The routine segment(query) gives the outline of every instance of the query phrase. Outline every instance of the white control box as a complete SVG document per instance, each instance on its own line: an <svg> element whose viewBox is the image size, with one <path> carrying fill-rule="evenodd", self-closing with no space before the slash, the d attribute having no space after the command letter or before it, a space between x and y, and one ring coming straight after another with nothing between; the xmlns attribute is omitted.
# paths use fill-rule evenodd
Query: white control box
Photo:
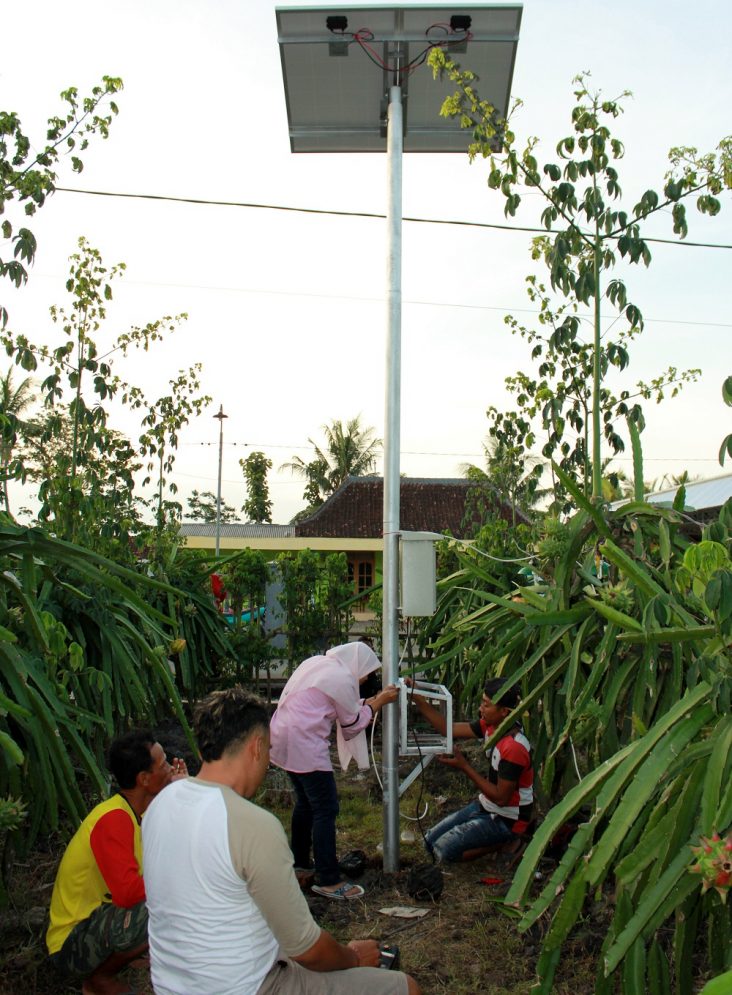
<svg viewBox="0 0 732 995"><path fill-rule="evenodd" d="M401 532L399 543L400 610L403 617L420 617L433 615L436 609L436 557L434 533L424 532Z"/></svg>

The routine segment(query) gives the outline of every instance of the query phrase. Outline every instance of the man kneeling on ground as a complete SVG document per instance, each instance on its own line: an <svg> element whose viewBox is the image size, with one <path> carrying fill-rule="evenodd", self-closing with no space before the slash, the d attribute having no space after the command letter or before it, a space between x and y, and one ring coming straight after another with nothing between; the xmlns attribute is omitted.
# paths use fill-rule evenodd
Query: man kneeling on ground
<svg viewBox="0 0 732 995"><path fill-rule="evenodd" d="M478 798L457 812L445 818L425 834L425 843L430 853L440 862L455 862L474 859L504 845L520 844L516 834L523 833L530 822L533 805L533 770L530 744L517 720L491 750L487 778L475 769L456 746L452 756L437 756L442 763L465 774L479 789ZM518 687L504 689L505 679L497 678L486 683L478 717L474 722L458 722L453 724L453 739L481 739L488 741L497 728L520 702ZM412 700L420 712L439 733L445 734L445 719L416 689L412 694Z"/></svg>
<svg viewBox="0 0 732 995"><path fill-rule="evenodd" d="M174 778L187 776L186 764L177 758L170 764L161 745L149 730L137 730L112 741L109 752L109 768L120 790L110 798L96 806L84 820L68 845L60 863L51 899L50 922L46 940L52 963L61 973L83 978L83 995L119 995L129 988L115 977L118 973L147 951L147 915L142 868L141 818L153 798Z"/></svg>
<svg viewBox="0 0 732 995"><path fill-rule="evenodd" d="M152 804L143 825L152 981L157 995L420 995L416 981L403 973L378 969L378 944L373 940L354 940L344 947L314 922L295 876L292 855L279 820L250 801L261 784L269 763L269 717L261 700L239 688L215 692L198 705L193 719L203 762L198 776L172 786Z"/></svg>

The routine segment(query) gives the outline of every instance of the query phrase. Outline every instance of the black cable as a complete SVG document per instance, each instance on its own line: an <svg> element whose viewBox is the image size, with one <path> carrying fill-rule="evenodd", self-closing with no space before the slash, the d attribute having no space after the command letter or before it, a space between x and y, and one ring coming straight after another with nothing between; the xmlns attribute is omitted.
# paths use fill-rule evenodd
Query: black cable
<svg viewBox="0 0 732 995"><path fill-rule="evenodd" d="M263 203L230 201L163 195L129 193L72 188L57 186L54 191L77 194L115 198L136 199L207 206L221 206L267 210L327 216L368 218L382 220L386 218L384 213L305 208ZM442 225L448 225L549 235L563 233L559 230L524 226L446 219L403 216L402 222ZM654 243L685 247L696 247L732 250L732 244L718 243L702 243L650 237L646 237L644 241Z"/></svg>
<svg viewBox="0 0 732 995"><path fill-rule="evenodd" d="M425 784L425 767L423 766L419 777L420 787L415 809L416 822L426 850L430 856L433 864L436 864L436 857L427 845L426 834L422 824L422 817L420 813ZM411 707L414 693L414 683L416 679L416 669L413 656L410 635L411 619L407 618L407 657L411 672L412 685L407 696L407 708ZM418 752L419 764L423 763L423 755L414 723L410 723L409 728L412 733Z"/></svg>

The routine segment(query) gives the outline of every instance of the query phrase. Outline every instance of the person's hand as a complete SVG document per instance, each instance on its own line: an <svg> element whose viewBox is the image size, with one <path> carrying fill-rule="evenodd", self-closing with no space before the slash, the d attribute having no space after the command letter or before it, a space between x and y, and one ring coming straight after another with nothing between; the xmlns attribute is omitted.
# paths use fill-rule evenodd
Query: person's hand
<svg viewBox="0 0 732 995"><path fill-rule="evenodd" d="M413 678L409 676L406 676L402 678L404 684L412 690L412 696L422 696L421 693L417 687L418 682Z"/></svg>
<svg viewBox="0 0 732 995"><path fill-rule="evenodd" d="M171 780L173 781L182 779L188 777L188 770L187 765L184 759L176 757L174 757L171 763L172 771L172 775Z"/></svg>
<svg viewBox="0 0 732 995"><path fill-rule="evenodd" d="M355 951L358 958L358 967L379 967L379 943L375 940L353 940L348 943L348 947Z"/></svg>
<svg viewBox="0 0 732 995"><path fill-rule="evenodd" d="M380 699L380 704L382 705L394 702L399 696L399 688L393 684L389 684L378 693L376 697Z"/></svg>
<svg viewBox="0 0 732 995"><path fill-rule="evenodd" d="M437 760L444 765L459 770L466 770L469 765L468 762L461 751L458 747L453 747L453 755L438 755Z"/></svg>
<svg viewBox="0 0 732 995"><path fill-rule="evenodd" d="M378 712L384 705L395 701L399 695L399 690L396 685L390 684L371 698L365 700L365 704L369 705L374 713Z"/></svg>

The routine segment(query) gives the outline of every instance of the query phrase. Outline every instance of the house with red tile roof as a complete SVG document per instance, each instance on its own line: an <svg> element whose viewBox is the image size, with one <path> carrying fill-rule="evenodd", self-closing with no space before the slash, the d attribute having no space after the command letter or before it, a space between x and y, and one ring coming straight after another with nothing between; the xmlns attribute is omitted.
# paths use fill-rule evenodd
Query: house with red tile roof
<svg viewBox="0 0 732 995"><path fill-rule="evenodd" d="M381 580L383 548L383 478L374 476L350 477L309 517L290 525L224 524L220 525L220 548L222 553L243 548L271 550L273 554L307 548L322 552L346 552L355 594L368 590ZM469 491L481 486L483 503L494 501L496 514L510 522L513 518L511 508L498 494L466 478L403 478L400 482L400 528L405 531L442 533L446 531L457 538L471 538L479 522L471 520L473 504L468 501ZM213 549L215 544L215 525L189 522L181 525L181 533L189 547Z"/></svg>

